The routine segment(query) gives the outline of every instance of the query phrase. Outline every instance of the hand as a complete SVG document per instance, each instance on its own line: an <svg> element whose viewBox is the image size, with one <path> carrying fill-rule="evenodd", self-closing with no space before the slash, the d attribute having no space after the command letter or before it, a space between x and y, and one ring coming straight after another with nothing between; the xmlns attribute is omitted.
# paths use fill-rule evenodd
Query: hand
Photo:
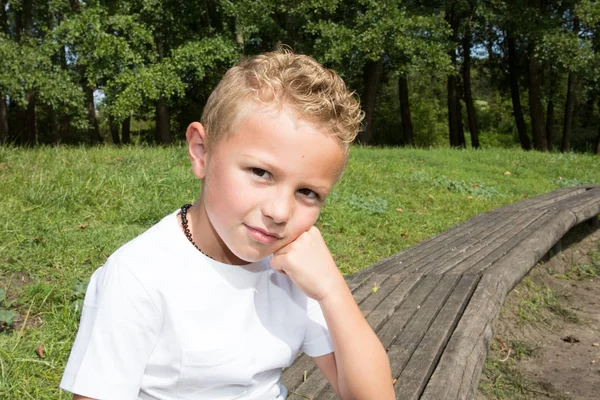
<svg viewBox="0 0 600 400"><path fill-rule="evenodd" d="M308 296L318 301L322 301L328 296L335 294L338 290L347 288L346 282L337 267L327 247L319 230L313 226L308 231L303 233L297 239L275 252L270 262L271 266L278 272L287 274L298 287Z"/></svg>

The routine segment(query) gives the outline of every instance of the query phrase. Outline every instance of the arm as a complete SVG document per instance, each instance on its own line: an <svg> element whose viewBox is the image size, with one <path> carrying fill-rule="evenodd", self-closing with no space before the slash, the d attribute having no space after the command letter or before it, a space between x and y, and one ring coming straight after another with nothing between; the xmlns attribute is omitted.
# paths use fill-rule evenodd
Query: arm
<svg viewBox="0 0 600 400"><path fill-rule="evenodd" d="M293 242L276 252L271 262L273 268L289 275L296 285L310 297L319 302L330 332L334 349L334 354L313 358L323 372L338 395L343 399L395 399L389 363L384 349L379 340L363 316L350 291L343 277L339 271L317 228L313 227Z"/></svg>
<svg viewBox="0 0 600 400"><path fill-rule="evenodd" d="M337 380L337 392L342 399L395 399L389 363L386 353L381 343L363 316L344 280L339 292L332 293L320 302L331 335L334 348L334 362ZM326 377L329 371L323 371Z"/></svg>

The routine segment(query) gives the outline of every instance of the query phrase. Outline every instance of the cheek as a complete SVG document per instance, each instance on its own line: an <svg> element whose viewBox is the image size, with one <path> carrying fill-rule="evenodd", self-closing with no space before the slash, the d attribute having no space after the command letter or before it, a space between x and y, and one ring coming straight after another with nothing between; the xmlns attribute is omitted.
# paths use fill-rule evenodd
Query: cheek
<svg viewBox="0 0 600 400"><path fill-rule="evenodd" d="M295 236L298 236L303 233L307 231L315 224L317 219L319 215L320 209L308 208L298 210L294 219L294 224L293 228Z"/></svg>
<svg viewBox="0 0 600 400"><path fill-rule="evenodd" d="M232 171L217 171L209 177L210 182L207 188L207 205L215 216L221 220L225 221L229 217L238 218L242 216L247 210L252 201L252 192L248 186L248 182L244 179L243 172L234 170Z"/></svg>

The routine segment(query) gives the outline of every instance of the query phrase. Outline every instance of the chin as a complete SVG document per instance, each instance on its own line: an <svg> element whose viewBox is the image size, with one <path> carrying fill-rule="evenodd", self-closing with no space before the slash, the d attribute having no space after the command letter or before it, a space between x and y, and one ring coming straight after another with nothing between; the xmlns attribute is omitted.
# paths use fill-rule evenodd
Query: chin
<svg viewBox="0 0 600 400"><path fill-rule="evenodd" d="M254 250L246 251L241 251L233 253L239 260L249 263L251 263L259 261L265 258L272 253L264 254L253 249Z"/></svg>

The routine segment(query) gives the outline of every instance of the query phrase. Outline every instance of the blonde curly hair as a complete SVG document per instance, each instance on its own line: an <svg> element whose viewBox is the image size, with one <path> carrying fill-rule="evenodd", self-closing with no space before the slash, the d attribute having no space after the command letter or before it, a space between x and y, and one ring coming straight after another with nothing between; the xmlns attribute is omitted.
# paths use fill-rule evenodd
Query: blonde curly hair
<svg viewBox="0 0 600 400"><path fill-rule="evenodd" d="M348 91L344 82L333 70L327 69L309 56L296 54L289 49L281 47L277 50L248 58L231 68L227 72L210 96L203 110L201 121L207 133L207 146L210 150L217 142L231 133L235 126L244 115L243 109L249 100L257 104L263 104L289 107L297 118L314 124L320 129L336 138L347 156L351 142L355 139L364 116L355 94Z"/></svg>

